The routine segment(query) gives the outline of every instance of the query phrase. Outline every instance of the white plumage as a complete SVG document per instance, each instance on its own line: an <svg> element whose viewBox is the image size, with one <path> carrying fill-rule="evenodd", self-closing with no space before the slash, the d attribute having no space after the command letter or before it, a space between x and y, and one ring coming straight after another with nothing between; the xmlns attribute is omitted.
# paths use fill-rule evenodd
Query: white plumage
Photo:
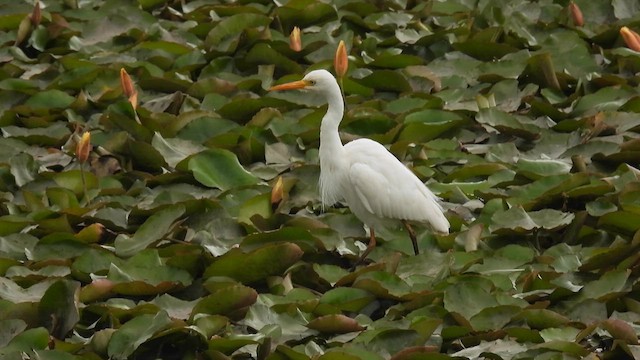
<svg viewBox="0 0 640 360"><path fill-rule="evenodd" d="M328 103L328 109L321 122L319 155L321 168L320 183L321 198L324 204L330 206L343 199L355 215L370 228L370 244L360 259L361 262L376 245L374 230L380 223L389 219L402 220L410 234L416 255L418 251L415 235L406 220L426 224L433 230L439 233L448 233L450 225L436 196L403 164L381 144L369 139L358 139L343 145L339 137L338 128L343 116L344 105L340 89L335 78L325 70L310 71L302 80L272 87L270 90L282 90L305 89L315 93Z"/></svg>

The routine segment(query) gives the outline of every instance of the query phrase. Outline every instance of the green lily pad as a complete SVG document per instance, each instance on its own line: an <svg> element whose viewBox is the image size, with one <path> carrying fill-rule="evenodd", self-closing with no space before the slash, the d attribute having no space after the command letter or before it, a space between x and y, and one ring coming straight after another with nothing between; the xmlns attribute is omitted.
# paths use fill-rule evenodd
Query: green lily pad
<svg viewBox="0 0 640 360"><path fill-rule="evenodd" d="M301 249L296 244L286 243L272 244L264 246L248 253L244 253L238 249L233 249L217 259L210 265L206 269L204 275L207 278L214 276L227 276L235 279L243 283L252 283L263 279L269 276L282 274L288 267L292 265L302 257L303 253Z"/></svg>
<svg viewBox="0 0 640 360"><path fill-rule="evenodd" d="M16 226L15 230L10 234L3 234L0 238L0 255L8 257L18 260L26 260L26 252L32 252L38 241L37 238L29 234L18 232L29 224L14 223L0 220L0 227L7 226L9 231L12 230L9 226Z"/></svg>
<svg viewBox="0 0 640 360"><path fill-rule="evenodd" d="M353 287L364 290L375 295L375 296L385 298L398 299L411 292L411 289L407 283L399 277L397 275L382 271L367 271L358 276L353 283Z"/></svg>
<svg viewBox="0 0 640 360"><path fill-rule="evenodd" d="M609 212L601 216L598 221L598 226L609 229L613 229L618 231L622 231L626 233L631 234L635 233L640 227L640 214L632 212L624 211L612 211L614 212Z"/></svg>
<svg viewBox="0 0 640 360"><path fill-rule="evenodd" d="M404 92L411 91L411 86L405 77L399 72L391 70L378 70L358 81L364 86L382 91L387 91Z"/></svg>
<svg viewBox="0 0 640 360"><path fill-rule="evenodd" d="M316 248L318 240L312 236L309 231L298 227L285 227L277 230L250 234L243 239L241 243L241 248L248 250L253 250L266 244L286 241L294 243L306 251L310 251Z"/></svg>
<svg viewBox="0 0 640 360"><path fill-rule="evenodd" d="M477 59L489 61L492 60L499 59L510 53L516 52L518 49L507 44L492 42L480 41L473 39L465 42L459 42L454 44L454 48Z"/></svg>
<svg viewBox="0 0 640 360"><path fill-rule="evenodd" d="M208 348L223 354L230 354L239 349L247 345L254 345L258 343L255 339L251 338L243 337L233 337L228 337L230 338L216 337L212 338L208 343Z"/></svg>
<svg viewBox="0 0 640 360"><path fill-rule="evenodd" d="M11 280L3 277L0 280L0 296L5 300L15 304L23 302L38 302L44 295L47 290L55 281L54 279L49 279L39 282L28 288L23 288Z"/></svg>
<svg viewBox="0 0 640 360"><path fill-rule="evenodd" d="M160 133L156 132L153 137L151 144L162 156L167 164L172 167L175 168L179 162L192 155L203 151L205 148L200 145L187 140L176 138L164 139Z"/></svg>
<svg viewBox="0 0 640 360"><path fill-rule="evenodd" d="M517 167L520 173L532 179L538 179L542 177L566 174L571 170L571 165L570 163L558 160L530 160L520 158L517 163Z"/></svg>
<svg viewBox="0 0 640 360"><path fill-rule="evenodd" d="M279 68L291 73L301 73L302 69L299 64L280 53L271 46L264 43L258 43L250 49L244 60L253 65L268 65L272 64Z"/></svg>
<svg viewBox="0 0 640 360"><path fill-rule="evenodd" d="M314 319L307 324L307 327L323 333L347 333L365 330L357 321L342 314L333 314L319 317Z"/></svg>
<svg viewBox="0 0 640 360"><path fill-rule="evenodd" d="M615 270L606 272L600 279L588 283L582 288L581 293L583 297L591 299L604 300L617 297L629 291L627 287L627 280L630 274L630 270Z"/></svg>
<svg viewBox="0 0 640 360"><path fill-rule="evenodd" d="M111 264L108 273L107 279L114 283L113 290L114 292L127 295L146 295L163 293L172 289L189 285L192 281L190 274L184 270L171 267L166 265L159 256L157 250L152 250L148 249L138 253L126 261L119 265Z"/></svg>
<svg viewBox="0 0 640 360"><path fill-rule="evenodd" d="M75 98L65 92L55 89L43 91L35 94L25 102L25 106L26 105L35 109L45 109L56 108L63 109L69 107L75 100Z"/></svg>
<svg viewBox="0 0 640 360"><path fill-rule="evenodd" d="M138 229L134 235L130 237L124 234L120 234L115 241L115 245L116 253L120 256L131 256L141 251L151 244L160 240L170 231L176 220L183 216L185 210L182 205L177 205L168 207L156 213L148 218Z"/></svg>
<svg viewBox="0 0 640 360"><path fill-rule="evenodd" d="M522 207L515 207L508 210L494 213L492 218L493 222L490 229L492 232L505 233L513 232L518 233L522 233L529 232L535 229L555 230L569 225L574 218L574 214L570 213L566 213L552 209L545 209L537 211L527 212Z"/></svg>
<svg viewBox="0 0 640 360"><path fill-rule="evenodd" d="M355 288L340 287L327 291L320 299L320 304L331 304L344 311L358 312L376 298L367 291Z"/></svg>
<svg viewBox="0 0 640 360"><path fill-rule="evenodd" d="M20 358L20 354L30 352L34 350L44 350L48 347L50 336L47 330L43 327L38 327L36 328L28 329L12 338L8 342L0 351L0 355L8 357L6 358L16 359Z"/></svg>
<svg viewBox="0 0 640 360"><path fill-rule="evenodd" d="M444 306L448 311L457 313L469 320L474 316L478 314L484 309L494 307L499 305L494 297L490 295L487 282L481 279L475 278L470 278L466 281L462 281L450 286L445 290L444 297Z"/></svg>
<svg viewBox="0 0 640 360"><path fill-rule="evenodd" d="M540 128L527 119L509 114L501 111L496 108L487 108L479 110L476 116L476 120L481 124L490 126L501 132L514 135L529 140L533 140L538 138L540 133Z"/></svg>
<svg viewBox="0 0 640 360"><path fill-rule="evenodd" d="M559 326L567 325L570 321L568 318L556 312L546 309L524 309L516 318L525 320L530 327L534 329L543 329L561 327Z"/></svg>
<svg viewBox="0 0 640 360"><path fill-rule="evenodd" d="M201 298L194 307L191 313L191 317L192 319L199 314L226 315L228 316L233 313L246 308L256 302L258 294L254 289L241 285L236 285L222 288L205 297Z"/></svg>
<svg viewBox="0 0 640 360"><path fill-rule="evenodd" d="M256 184L259 180L241 166L235 154L223 149L211 149L200 153L190 158L188 165L189 170L193 172L195 178L201 183L206 186L219 188L222 190L227 190L235 187Z"/></svg>
<svg viewBox="0 0 640 360"><path fill-rule="evenodd" d="M86 185L86 189L96 188L98 185L98 178L94 174L89 171L85 170L72 170L64 172L53 174L53 180L60 186L64 188L72 191L75 195L79 195L83 194ZM84 186L83 183L83 176L84 178Z"/></svg>
<svg viewBox="0 0 640 360"><path fill-rule="evenodd" d="M79 287L79 283L75 281L63 280L58 280L47 289L39 303L38 310L39 316L41 320L46 326L51 334L59 338L64 338L74 327L80 318L76 300L76 292Z"/></svg>
<svg viewBox="0 0 640 360"><path fill-rule="evenodd" d="M249 27L267 26L272 21L269 17L259 14L245 13L243 14L236 14L225 18L214 26L207 35L205 42L206 47L225 52L233 49L228 47L230 43L233 43L233 39L239 37L242 32Z"/></svg>
<svg viewBox="0 0 640 360"><path fill-rule="evenodd" d="M497 329L501 329L511 321L513 317L520 313L521 309L517 306L505 305L500 305L502 306L486 307L469 319L472 326L476 331L487 331Z"/></svg>
<svg viewBox="0 0 640 360"><path fill-rule="evenodd" d="M39 166L30 155L25 153L20 153L10 159L11 167L11 173L17 186L22 186L34 180L37 174L38 174Z"/></svg>
<svg viewBox="0 0 640 360"><path fill-rule="evenodd" d="M171 324L171 320L165 311L161 311L156 314L144 314L135 317L123 325L112 334L108 344L108 354L110 358L117 359L127 359L138 347L158 333L166 328Z"/></svg>
<svg viewBox="0 0 640 360"><path fill-rule="evenodd" d="M405 125L399 135L399 140L414 142L422 142L434 139L446 131L462 124L465 120L456 113L439 110L428 109L412 113L406 116L404 120Z"/></svg>

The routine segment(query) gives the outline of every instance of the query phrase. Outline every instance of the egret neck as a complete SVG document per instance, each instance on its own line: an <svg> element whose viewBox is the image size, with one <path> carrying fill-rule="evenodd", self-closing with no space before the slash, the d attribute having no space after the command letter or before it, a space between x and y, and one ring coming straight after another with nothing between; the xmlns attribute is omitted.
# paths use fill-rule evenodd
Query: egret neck
<svg viewBox="0 0 640 360"><path fill-rule="evenodd" d="M344 103L340 89L337 82L333 81L328 89L323 89L321 96L325 97L328 104L327 112L322 119L320 130L320 143L319 152L321 173L320 178L320 186L322 202L324 206L330 206L340 200L339 195L339 187L342 182L336 175L345 173L342 171L338 171L346 166L344 150L343 145L340 138L338 129L344 113Z"/></svg>

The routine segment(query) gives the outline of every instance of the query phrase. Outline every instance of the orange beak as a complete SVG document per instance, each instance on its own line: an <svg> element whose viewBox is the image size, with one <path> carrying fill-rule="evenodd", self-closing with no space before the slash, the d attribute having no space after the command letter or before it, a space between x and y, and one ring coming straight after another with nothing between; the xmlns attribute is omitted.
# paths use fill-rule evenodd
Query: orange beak
<svg viewBox="0 0 640 360"><path fill-rule="evenodd" d="M309 86L311 84L307 81L303 80L298 80L300 81L296 81L278 85L269 88L269 91L275 91L290 90L303 89Z"/></svg>

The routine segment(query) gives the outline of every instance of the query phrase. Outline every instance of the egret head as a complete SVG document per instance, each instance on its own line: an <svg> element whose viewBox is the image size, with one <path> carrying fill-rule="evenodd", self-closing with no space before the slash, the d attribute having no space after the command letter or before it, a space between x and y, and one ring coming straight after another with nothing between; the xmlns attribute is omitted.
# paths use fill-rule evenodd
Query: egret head
<svg viewBox="0 0 640 360"><path fill-rule="evenodd" d="M269 89L271 91L302 89L327 94L334 92L340 93L339 87L335 78L332 74L325 70L314 70L305 75L303 79L301 80L274 86Z"/></svg>

